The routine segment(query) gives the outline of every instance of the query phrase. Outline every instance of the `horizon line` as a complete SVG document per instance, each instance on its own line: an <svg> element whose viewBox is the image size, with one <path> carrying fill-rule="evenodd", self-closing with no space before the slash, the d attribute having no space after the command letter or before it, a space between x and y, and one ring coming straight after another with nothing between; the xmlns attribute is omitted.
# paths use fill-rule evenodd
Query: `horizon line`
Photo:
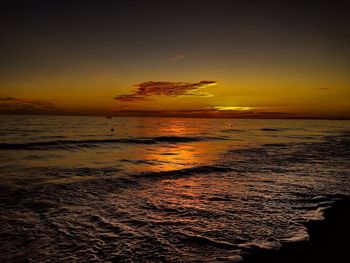
<svg viewBox="0 0 350 263"><path fill-rule="evenodd" d="M141 116L143 115L137 116L127 116L123 115L115 116L108 114L51 114L37 113L39 114L31 113L27 113L29 114L24 113L18 114L14 113L10 114L6 113L1 113L0 111L0 116L41 116L64 117L102 117L107 118L105 117L120 118L166 118L197 119L249 119L260 120L258 119L265 120L350 120L350 117L255 117L243 116L227 117L199 116Z"/></svg>

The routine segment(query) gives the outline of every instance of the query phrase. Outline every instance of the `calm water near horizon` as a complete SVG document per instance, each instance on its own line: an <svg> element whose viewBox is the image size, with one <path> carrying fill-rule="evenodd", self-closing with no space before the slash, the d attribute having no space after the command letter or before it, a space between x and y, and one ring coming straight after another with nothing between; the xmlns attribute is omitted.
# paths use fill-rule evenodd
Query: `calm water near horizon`
<svg viewBox="0 0 350 263"><path fill-rule="evenodd" d="M278 247L281 243L307 239L307 234L302 223L310 219L321 219L321 211L341 195L350 195L349 163L350 151L350 121L324 120L260 120L224 119L133 118L71 117L18 116L0 116L0 220L2 240L0 262L17 262L25 259L31 262L70 262L74 261L89 262L171 261L176 262L211 261L233 262L240 260L240 255L255 246Z"/></svg>

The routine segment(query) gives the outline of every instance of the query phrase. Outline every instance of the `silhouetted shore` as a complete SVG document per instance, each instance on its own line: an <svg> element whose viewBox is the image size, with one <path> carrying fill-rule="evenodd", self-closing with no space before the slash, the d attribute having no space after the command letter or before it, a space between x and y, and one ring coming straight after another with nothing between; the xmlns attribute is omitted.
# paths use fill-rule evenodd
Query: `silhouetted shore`
<svg viewBox="0 0 350 263"><path fill-rule="evenodd" d="M261 249L256 249L250 254L244 257L243 263L267 262L272 263L278 262L280 263L299 262L297 263L310 262L328 262L350 262L350 244L349 240L350 236L350 197L347 197L335 202L331 208L327 209L324 213L325 220L319 221L309 221L306 226L310 235L310 240L306 241L283 244L281 249L277 251Z"/></svg>

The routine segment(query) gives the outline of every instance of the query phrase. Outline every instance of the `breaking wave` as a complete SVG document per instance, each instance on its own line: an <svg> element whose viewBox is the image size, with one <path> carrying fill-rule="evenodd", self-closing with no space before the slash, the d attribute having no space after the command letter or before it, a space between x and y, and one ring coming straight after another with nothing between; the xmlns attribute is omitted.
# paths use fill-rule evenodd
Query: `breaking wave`
<svg viewBox="0 0 350 263"><path fill-rule="evenodd" d="M142 138L126 138L114 139L92 140L64 140L42 141L26 143L0 143L0 150L29 150L33 149L38 150L50 148L51 149L64 149L79 148L98 147L99 145L118 144L135 144L146 145L162 143L176 144L177 143L187 143L204 141L215 140L224 140L227 138L219 137L188 137L166 136L158 136L160 137Z"/></svg>

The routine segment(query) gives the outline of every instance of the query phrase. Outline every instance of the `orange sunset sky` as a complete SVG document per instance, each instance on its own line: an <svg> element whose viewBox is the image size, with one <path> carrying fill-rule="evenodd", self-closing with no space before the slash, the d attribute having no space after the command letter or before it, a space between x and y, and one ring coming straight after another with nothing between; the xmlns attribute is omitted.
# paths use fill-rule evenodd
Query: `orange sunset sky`
<svg viewBox="0 0 350 263"><path fill-rule="evenodd" d="M350 37L349 16L342 6L320 1L316 4L298 3L283 4L273 1L126 1L102 2L97 8L89 2L72 1L63 5L59 1L16 4L16 1L9 1L0 12L1 31L0 100L0 114L99 115L130 116L215 117L282 118L350 118Z"/></svg>

